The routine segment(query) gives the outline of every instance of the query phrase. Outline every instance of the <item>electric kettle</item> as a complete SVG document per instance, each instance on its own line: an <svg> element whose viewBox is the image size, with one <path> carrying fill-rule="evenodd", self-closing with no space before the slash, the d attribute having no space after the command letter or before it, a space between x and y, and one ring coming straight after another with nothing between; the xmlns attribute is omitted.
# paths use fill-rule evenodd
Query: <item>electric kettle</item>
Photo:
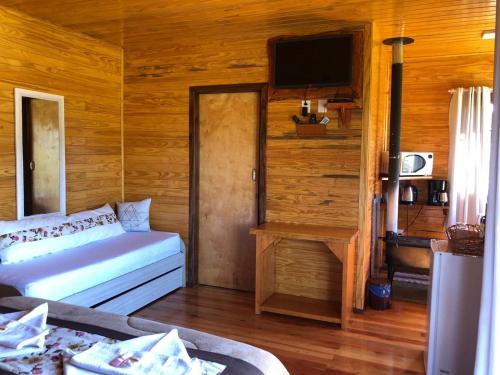
<svg viewBox="0 0 500 375"><path fill-rule="evenodd" d="M400 202L403 204L411 205L417 201L418 193L417 188L414 186L409 184L405 186L404 186L402 190L400 198Z"/></svg>

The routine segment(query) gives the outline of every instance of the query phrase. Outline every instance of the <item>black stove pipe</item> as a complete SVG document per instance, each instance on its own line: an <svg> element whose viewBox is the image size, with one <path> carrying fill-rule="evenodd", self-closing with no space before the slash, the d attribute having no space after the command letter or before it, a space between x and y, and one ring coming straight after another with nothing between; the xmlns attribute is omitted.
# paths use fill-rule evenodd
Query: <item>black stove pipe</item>
<svg viewBox="0 0 500 375"><path fill-rule="evenodd" d="M390 244L397 244L399 192L400 151L401 131L402 93L403 63L403 45L413 43L414 39L405 37L398 37L384 40L383 43L387 45L392 45L393 51L391 87L390 137L389 144L389 172L387 189L388 195L386 229L386 241Z"/></svg>

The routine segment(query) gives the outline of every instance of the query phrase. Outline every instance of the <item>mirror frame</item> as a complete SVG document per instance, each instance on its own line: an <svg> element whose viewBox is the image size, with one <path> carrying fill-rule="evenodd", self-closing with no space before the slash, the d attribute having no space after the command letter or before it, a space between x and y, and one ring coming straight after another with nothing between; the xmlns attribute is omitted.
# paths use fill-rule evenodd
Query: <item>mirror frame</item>
<svg viewBox="0 0 500 375"><path fill-rule="evenodd" d="M16 185L17 207L17 220L29 217L39 217L56 213L66 215L66 186L65 163L64 103L64 96L57 95L18 88L14 88L15 104L15 126L16 148ZM22 109L22 97L54 101L58 102L59 138L59 188L60 208L59 212L26 216L24 214L24 181L23 158L23 132Z"/></svg>

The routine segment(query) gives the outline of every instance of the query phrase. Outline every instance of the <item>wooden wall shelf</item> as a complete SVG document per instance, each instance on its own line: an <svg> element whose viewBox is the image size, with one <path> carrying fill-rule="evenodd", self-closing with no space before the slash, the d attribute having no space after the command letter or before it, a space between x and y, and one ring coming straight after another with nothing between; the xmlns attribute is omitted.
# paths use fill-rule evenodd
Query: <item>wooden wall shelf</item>
<svg viewBox="0 0 500 375"><path fill-rule="evenodd" d="M433 205L426 203L428 202L417 201L410 205L401 203L399 203L399 208L412 207L416 206L421 207L423 207L431 209L445 209L450 207L447 205ZM385 207L387 206L386 202L381 202L381 207Z"/></svg>
<svg viewBox="0 0 500 375"><path fill-rule="evenodd" d="M277 136L269 136L267 140L285 140L306 139L322 139L329 140L327 139L336 140L342 140L347 137L344 131L340 131L336 129L323 135L301 136L295 133L288 133L283 135ZM356 137L351 134L350 133L349 137Z"/></svg>
<svg viewBox="0 0 500 375"><path fill-rule="evenodd" d="M309 225L278 223L266 223L251 229L250 233L256 235L256 272L255 305L256 313L259 314L263 311L271 312L341 324L344 329L347 325L348 319L353 307L355 241L358 234L357 229ZM342 264L342 293L341 302L330 300L329 301L280 293L275 293L275 246L283 239L292 239L310 241L323 242ZM304 269L308 270L308 263L303 264Z"/></svg>
<svg viewBox="0 0 500 375"><path fill-rule="evenodd" d="M351 116L351 111L357 109L362 109L361 105L355 101L351 102L339 103L327 103L327 110L334 110L338 111L339 121L339 128L350 128Z"/></svg>
<svg viewBox="0 0 500 375"><path fill-rule="evenodd" d="M296 127L297 135L300 137L308 137L325 136L326 134L326 125L320 124L297 124Z"/></svg>
<svg viewBox="0 0 500 375"><path fill-rule="evenodd" d="M420 180L432 180L433 178L433 176L400 176L399 179L401 181ZM386 175L380 175L380 179L383 181L388 181L388 176Z"/></svg>

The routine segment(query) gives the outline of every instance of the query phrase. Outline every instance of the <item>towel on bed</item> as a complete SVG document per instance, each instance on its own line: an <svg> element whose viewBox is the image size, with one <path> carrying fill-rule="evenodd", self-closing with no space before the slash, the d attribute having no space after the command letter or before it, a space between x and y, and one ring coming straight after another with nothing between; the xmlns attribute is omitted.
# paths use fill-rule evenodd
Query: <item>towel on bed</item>
<svg viewBox="0 0 500 375"><path fill-rule="evenodd" d="M0 358L23 355L38 352L44 350L45 337L49 332L47 326L48 304L44 303L30 311L24 311L5 314L0 314Z"/></svg>
<svg viewBox="0 0 500 375"><path fill-rule="evenodd" d="M112 375L166 374L173 375L202 375L202 368L200 360L190 358L185 347L178 336L178 332L175 328L167 334L160 334L144 336L114 344L97 343L89 349L72 357L70 362L65 365L65 375L93 373Z"/></svg>

